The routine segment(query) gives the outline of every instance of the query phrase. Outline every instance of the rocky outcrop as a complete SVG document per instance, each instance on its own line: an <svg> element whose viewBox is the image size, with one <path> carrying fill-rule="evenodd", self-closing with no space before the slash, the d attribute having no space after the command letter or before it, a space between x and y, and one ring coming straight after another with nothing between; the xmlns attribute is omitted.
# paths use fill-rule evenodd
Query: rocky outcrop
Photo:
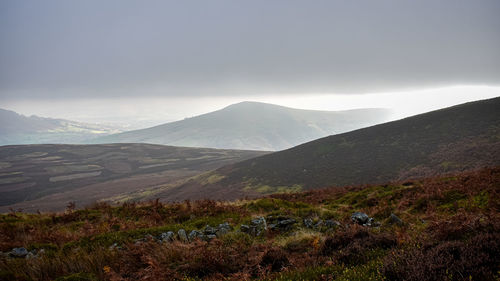
<svg viewBox="0 0 500 281"><path fill-rule="evenodd" d="M351 215L351 220L355 223L363 226L372 227L376 227L380 226L380 223L375 221L375 219L371 217L369 217L366 213L360 212L356 212Z"/></svg>

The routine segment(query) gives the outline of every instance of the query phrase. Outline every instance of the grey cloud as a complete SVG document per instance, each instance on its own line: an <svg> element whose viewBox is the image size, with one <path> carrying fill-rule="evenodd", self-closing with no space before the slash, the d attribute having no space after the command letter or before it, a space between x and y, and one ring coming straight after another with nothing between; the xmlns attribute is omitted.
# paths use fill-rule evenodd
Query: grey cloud
<svg viewBox="0 0 500 281"><path fill-rule="evenodd" d="M50 98L54 97L146 95L231 95L256 93L331 92L361 92L465 84L500 84L500 1L489 0L349 1L274 1L264 0L242 1L62 1L11 1L0 2L0 97Z"/></svg>

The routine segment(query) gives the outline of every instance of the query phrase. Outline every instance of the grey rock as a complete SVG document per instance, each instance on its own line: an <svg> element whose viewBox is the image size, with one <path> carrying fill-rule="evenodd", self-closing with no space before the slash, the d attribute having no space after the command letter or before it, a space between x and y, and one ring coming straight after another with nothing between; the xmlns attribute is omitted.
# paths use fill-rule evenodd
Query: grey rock
<svg viewBox="0 0 500 281"><path fill-rule="evenodd" d="M308 218L307 218L303 220L304 226L308 228L313 228L314 224L312 219Z"/></svg>
<svg viewBox="0 0 500 281"><path fill-rule="evenodd" d="M260 230L267 230L267 226L266 219L263 217L259 217L257 218L256 218L251 221L254 226Z"/></svg>
<svg viewBox="0 0 500 281"><path fill-rule="evenodd" d="M392 212L389 218L389 222L392 224L402 225L403 223L403 221L393 213Z"/></svg>
<svg viewBox="0 0 500 281"><path fill-rule="evenodd" d="M228 222L224 222L223 224L219 224L218 229L227 229L225 230L230 231L232 228Z"/></svg>
<svg viewBox="0 0 500 281"><path fill-rule="evenodd" d="M217 237L216 235L210 234L209 235L205 235L205 239L203 240L209 241Z"/></svg>
<svg viewBox="0 0 500 281"><path fill-rule="evenodd" d="M24 257L27 259L32 259L37 257L37 255L35 253L31 252L30 252Z"/></svg>
<svg viewBox="0 0 500 281"><path fill-rule="evenodd" d="M356 212L351 215L351 220L356 223L362 225L366 224L368 222L369 218L369 216L365 213L360 212Z"/></svg>
<svg viewBox="0 0 500 281"><path fill-rule="evenodd" d="M175 232L169 231L165 233L161 233L160 238L161 241L164 242L170 242L174 241L175 234L173 233Z"/></svg>
<svg viewBox="0 0 500 281"><path fill-rule="evenodd" d="M243 224L240 226L240 231L246 233L248 233L250 230L250 226Z"/></svg>
<svg viewBox="0 0 500 281"><path fill-rule="evenodd" d="M188 237L190 241L192 241L196 239L196 238L200 238L200 240L203 236L203 233L199 231L195 230L193 230L189 233Z"/></svg>
<svg viewBox="0 0 500 281"><path fill-rule="evenodd" d="M256 218L251 221L251 225L243 225L243 223L240 227L240 231L248 234L252 236L258 236L260 235L268 229L267 223L265 218L263 217L260 217Z"/></svg>
<svg viewBox="0 0 500 281"><path fill-rule="evenodd" d="M215 235L215 234L217 231L217 229L208 225L207 225L204 230L205 231L203 231L205 235Z"/></svg>
<svg viewBox="0 0 500 281"><path fill-rule="evenodd" d="M220 237L228 233L232 230L231 225L230 227L229 223L225 222L226 223L220 224L219 224L218 228L217 226L217 230L215 234L218 237Z"/></svg>
<svg viewBox="0 0 500 281"><path fill-rule="evenodd" d="M9 254L11 257L15 257L22 258L26 257L28 254L29 253L27 249L23 247L19 247L21 248L13 248Z"/></svg>
<svg viewBox="0 0 500 281"><path fill-rule="evenodd" d="M177 233L179 240L183 242L188 242L189 240L185 230L183 229L179 229L179 231Z"/></svg>

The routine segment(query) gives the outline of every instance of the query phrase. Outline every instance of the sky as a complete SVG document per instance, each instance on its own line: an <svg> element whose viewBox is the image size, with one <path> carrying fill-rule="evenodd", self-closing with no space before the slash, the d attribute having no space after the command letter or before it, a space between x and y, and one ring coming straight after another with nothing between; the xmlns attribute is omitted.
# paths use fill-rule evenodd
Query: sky
<svg viewBox="0 0 500 281"><path fill-rule="evenodd" d="M88 0L82 1L48 0L0 1L0 107L15 110L27 115L33 114L85 121L122 121L149 124L180 119L223 107L231 103L246 100L269 102L300 108L330 110L366 107L389 107L397 111L395 116L400 117L462 102L500 95L500 0L419 0L337 1L252 0L172 1Z"/></svg>

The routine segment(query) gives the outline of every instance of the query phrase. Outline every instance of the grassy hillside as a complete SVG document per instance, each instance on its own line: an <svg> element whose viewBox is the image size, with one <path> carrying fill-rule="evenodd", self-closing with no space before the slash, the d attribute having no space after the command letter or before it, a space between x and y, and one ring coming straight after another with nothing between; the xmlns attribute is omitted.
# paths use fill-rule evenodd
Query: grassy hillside
<svg viewBox="0 0 500 281"><path fill-rule="evenodd" d="M222 166L265 154L264 152L252 151L224 150L177 147L143 144L108 144L104 145L29 145L0 147L0 211L6 211L10 208L21 208L26 211L49 210L63 210L68 202L73 201L80 206L99 200L124 201L132 198L139 199L149 196L191 177Z"/></svg>
<svg viewBox="0 0 500 281"><path fill-rule="evenodd" d="M66 212L54 214L28 214L12 212L0 216L0 276L0 280L420 280L499 280L500 233L500 169L496 168L416 181L378 185L323 189L300 193L275 195L260 199L221 203L209 200L168 204L156 202L137 204L129 203L114 207L102 203L79 211L70 207ZM375 220L362 226L350 218L353 212L364 212ZM186 239L181 229L189 233L195 230L201 232ZM249 231L249 227L258 230L265 220L268 229L260 228L260 233ZM26 248L13 250L14 246Z"/></svg>
<svg viewBox="0 0 500 281"><path fill-rule="evenodd" d="M201 198L210 194L219 198L228 198L223 191L238 190L245 194L256 195L276 192L301 190L332 185L345 185L369 183L378 183L394 180L436 175L447 172L471 170L483 167L500 165L500 97L460 105L404 119L317 140L289 149L220 168L212 173L222 180L212 184L201 184L193 180L178 188L169 190L162 193L163 198L173 199L188 198Z"/></svg>
<svg viewBox="0 0 500 281"><path fill-rule="evenodd" d="M139 142L174 145L179 146L260 150L281 150L315 139L329 135L340 133L380 123L388 120L389 111L384 109L363 109L333 112L294 109L270 104L251 102L242 102L214 112L150 128L112 135L96 139L94 143Z"/></svg>

